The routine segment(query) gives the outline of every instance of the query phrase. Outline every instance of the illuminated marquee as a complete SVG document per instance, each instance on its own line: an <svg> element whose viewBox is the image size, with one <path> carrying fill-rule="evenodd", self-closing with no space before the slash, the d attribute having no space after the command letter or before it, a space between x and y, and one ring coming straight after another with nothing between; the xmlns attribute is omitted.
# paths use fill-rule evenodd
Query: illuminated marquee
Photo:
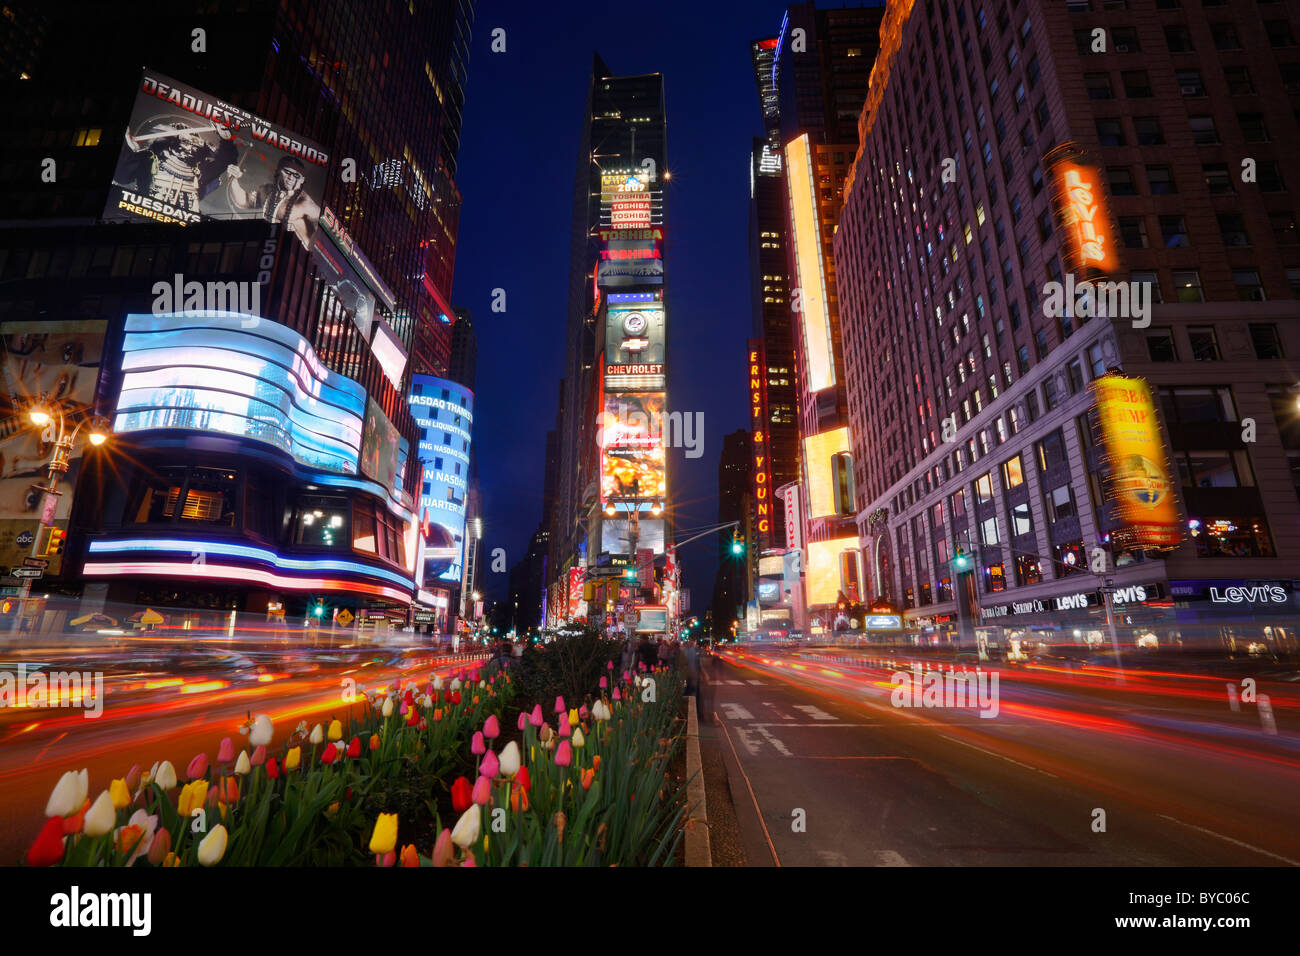
<svg viewBox="0 0 1300 956"><path fill-rule="evenodd" d="M748 352L754 485L755 517L760 547L767 547L771 541L773 509L768 432L767 427L766 365L762 343L756 340L750 340Z"/></svg>
<svg viewBox="0 0 1300 956"><path fill-rule="evenodd" d="M1094 381L1091 386L1096 404L1100 443L1104 449L1110 470L1108 495L1117 502L1121 527L1112 534L1118 546L1160 549L1176 547L1182 540L1183 525L1179 516L1155 406L1146 380L1109 374Z"/></svg>
<svg viewBox="0 0 1300 956"><path fill-rule="evenodd" d="M1069 237L1063 245L1063 255L1068 271L1088 275L1110 274L1119 270L1119 262L1115 247L1114 235L1099 168L1084 162L1080 148L1074 144L1065 144L1048 155L1045 162L1052 175L1054 184L1053 199L1058 216Z"/></svg>
<svg viewBox="0 0 1300 956"><path fill-rule="evenodd" d="M848 427L841 427L807 437L804 441L804 463L808 484L808 518L821 518L843 513L842 502L837 502L835 456L850 453L850 440Z"/></svg>
<svg viewBox="0 0 1300 956"><path fill-rule="evenodd" d="M808 136L803 134L786 145L787 174L797 278L798 300L792 300L792 308L802 313L809 390L814 392L834 386L836 382L831 329L816 197L816 185Z"/></svg>

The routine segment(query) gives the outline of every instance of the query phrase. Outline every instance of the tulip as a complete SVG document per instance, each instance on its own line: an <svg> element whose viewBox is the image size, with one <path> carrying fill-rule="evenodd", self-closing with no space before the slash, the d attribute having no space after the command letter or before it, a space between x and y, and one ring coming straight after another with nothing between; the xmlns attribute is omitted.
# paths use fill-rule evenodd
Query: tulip
<svg viewBox="0 0 1300 956"><path fill-rule="evenodd" d="M188 764L186 773L187 779L192 780L205 776L208 768L208 758L206 753L198 753Z"/></svg>
<svg viewBox="0 0 1300 956"><path fill-rule="evenodd" d="M84 769L79 772L68 771L64 773L52 791L44 813L48 817L67 817L77 812L87 798L88 790L88 770Z"/></svg>
<svg viewBox="0 0 1300 956"><path fill-rule="evenodd" d="M521 767L515 779L515 785L526 792L531 789L531 781L529 771L527 767Z"/></svg>
<svg viewBox="0 0 1300 956"><path fill-rule="evenodd" d="M557 696L555 703L555 713L565 713L567 709L565 706L564 701L562 696Z"/></svg>
<svg viewBox="0 0 1300 956"><path fill-rule="evenodd" d="M481 806L491 802L491 780L486 776L480 775L474 785L472 792L472 799L474 803Z"/></svg>
<svg viewBox="0 0 1300 956"><path fill-rule="evenodd" d="M591 712L592 717L598 721L607 721L611 719L612 715L608 706L603 699L595 702L592 707Z"/></svg>
<svg viewBox="0 0 1300 956"><path fill-rule="evenodd" d="M254 751L249 761L252 767L261 766L265 764L267 757L265 745L258 745Z"/></svg>
<svg viewBox="0 0 1300 956"><path fill-rule="evenodd" d="M559 724L558 735L562 737L567 737L571 736L572 728L567 716L567 715L562 714L559 719Z"/></svg>
<svg viewBox="0 0 1300 956"><path fill-rule="evenodd" d="M456 778L451 788L451 795L453 807L456 812L463 812L473 803L471 783L464 776Z"/></svg>
<svg viewBox="0 0 1300 956"><path fill-rule="evenodd" d="M623 673L623 678L622 678L625 682L631 680L631 675L629 671L625 670Z"/></svg>
<svg viewBox="0 0 1300 956"><path fill-rule="evenodd" d="M393 867L397 859L395 851L390 851L384 854L375 854L375 862L378 867Z"/></svg>
<svg viewBox="0 0 1300 956"><path fill-rule="evenodd" d="M400 856L400 867L419 867L420 863L418 853L414 845L408 844L402 848Z"/></svg>
<svg viewBox="0 0 1300 956"><path fill-rule="evenodd" d="M203 838L198 847L198 861L202 866L209 867L215 865L223 858L227 848L228 834L224 825L218 824Z"/></svg>
<svg viewBox="0 0 1300 956"><path fill-rule="evenodd" d="M585 745L585 735L584 737L581 727L574 729L571 739L572 745L575 749L582 749Z"/></svg>
<svg viewBox="0 0 1300 956"><path fill-rule="evenodd" d="M94 838L102 836L108 833L112 830L116 817L116 811L114 807L112 798L108 791L102 791L93 803L84 820L84 831L87 836Z"/></svg>
<svg viewBox="0 0 1300 956"><path fill-rule="evenodd" d="M327 736L329 741L333 742L341 740L343 735L342 731L341 722L334 718L329 725Z"/></svg>
<svg viewBox="0 0 1300 956"><path fill-rule="evenodd" d="M543 726L543 718L540 704L537 704L529 715L529 723L535 728Z"/></svg>
<svg viewBox="0 0 1300 956"><path fill-rule="evenodd" d="M259 714L253 721L249 737L249 744L255 747L269 745L273 734L273 725L269 716L265 714Z"/></svg>
<svg viewBox="0 0 1300 956"><path fill-rule="evenodd" d="M169 831L165 829L156 831L146 856L152 865L159 866L171 851L171 837Z"/></svg>
<svg viewBox="0 0 1300 956"><path fill-rule="evenodd" d="M562 843L567 822L567 816L562 812L557 812L553 818L557 831L558 840Z"/></svg>
<svg viewBox="0 0 1300 956"><path fill-rule="evenodd" d="M272 757L269 760L266 765L266 770L268 778L272 780L278 779L280 775L280 771L276 759Z"/></svg>
<svg viewBox="0 0 1300 956"><path fill-rule="evenodd" d="M183 819L191 816L194 810L203 807L208 795L209 783L205 780L196 780L184 785L178 799L178 813Z"/></svg>
<svg viewBox="0 0 1300 956"><path fill-rule="evenodd" d="M554 736L554 732L549 724L543 724L540 732L539 733L539 738L543 744L548 744Z"/></svg>
<svg viewBox="0 0 1300 956"><path fill-rule="evenodd" d="M462 867L476 867L477 865L472 851L467 851L465 860L459 865Z"/></svg>
<svg viewBox="0 0 1300 956"><path fill-rule="evenodd" d="M158 820L157 815L149 815L142 809L133 813L126 826L118 829L115 834L115 844L118 852L129 857L124 865L129 867L141 856L150 852L155 836Z"/></svg>
<svg viewBox="0 0 1300 956"><path fill-rule="evenodd" d="M619 688L615 687L613 690L611 696L613 701L619 701L621 698L621 694Z"/></svg>
<svg viewBox="0 0 1300 956"><path fill-rule="evenodd" d="M562 739L559 744L556 750L554 761L557 766L569 766L572 761L572 752L570 743L568 739Z"/></svg>
<svg viewBox="0 0 1300 956"><path fill-rule="evenodd" d="M285 771L292 771L297 769L300 763L301 757L301 747L292 747L285 756L284 765Z"/></svg>
<svg viewBox="0 0 1300 956"><path fill-rule="evenodd" d="M500 734L499 722L497 716L494 714L489 716L485 722L483 732L484 737L488 739L496 739Z"/></svg>
<svg viewBox="0 0 1300 956"><path fill-rule="evenodd" d="M377 818L369 845L369 851L374 854L382 855L393 851L396 844L398 828L398 815L394 813L380 813Z"/></svg>
<svg viewBox="0 0 1300 956"><path fill-rule="evenodd" d="M142 774L139 764L134 764L124 779L125 785L128 792L134 794L139 788Z"/></svg>
<svg viewBox="0 0 1300 956"><path fill-rule="evenodd" d="M52 814L29 849L26 858L27 866L46 867L54 865L62 859L65 847L63 831L63 821L61 814Z"/></svg>
<svg viewBox="0 0 1300 956"><path fill-rule="evenodd" d="M432 684L433 690L436 692L441 692L444 686L441 676L435 675Z"/></svg>
<svg viewBox="0 0 1300 956"><path fill-rule="evenodd" d="M435 708L433 714L433 718L434 722L440 722L443 717L443 712L441 708Z"/></svg>
<svg viewBox="0 0 1300 956"><path fill-rule="evenodd" d="M460 690L463 685L461 679L458 677L454 677L449 686L449 689L454 692Z"/></svg>
<svg viewBox="0 0 1300 956"><path fill-rule="evenodd" d="M475 732L472 739L471 752L476 755L482 755L487 751L482 732Z"/></svg>
<svg viewBox="0 0 1300 956"><path fill-rule="evenodd" d="M613 661L607 661L606 670L613 670L614 666Z"/></svg>
<svg viewBox="0 0 1300 956"><path fill-rule="evenodd" d="M358 736L354 736L348 746L346 753L347 758L355 759L359 757L361 752L361 743Z"/></svg>
<svg viewBox="0 0 1300 956"><path fill-rule="evenodd" d="M583 790L588 791L594 778L595 771L589 768L581 772L581 785Z"/></svg>
<svg viewBox="0 0 1300 956"><path fill-rule="evenodd" d="M578 724L580 717L577 708L571 708L568 713L568 720L571 725Z"/></svg>
<svg viewBox="0 0 1300 956"><path fill-rule="evenodd" d="M117 779L110 782L109 792L115 809L123 809L129 805L131 800L131 796L125 781L121 779Z"/></svg>
<svg viewBox="0 0 1300 956"><path fill-rule="evenodd" d="M326 745L321 755L320 762L326 765L332 764L338 757L338 750L332 741Z"/></svg>
<svg viewBox="0 0 1300 956"><path fill-rule="evenodd" d="M420 717L419 711L415 707L411 707L408 712L406 721L405 722L407 726L415 727L424 718Z"/></svg>
<svg viewBox="0 0 1300 956"><path fill-rule="evenodd" d="M493 751L488 751L484 756L480 766L480 772L485 778L494 779L499 775L500 769L499 759Z"/></svg>
<svg viewBox="0 0 1300 956"><path fill-rule="evenodd" d="M450 692L448 699L450 704L457 705L461 704L462 696L460 690L455 690Z"/></svg>
<svg viewBox="0 0 1300 956"><path fill-rule="evenodd" d="M385 698L382 708L382 716L386 719L391 717L394 712L394 706L391 698Z"/></svg>
<svg viewBox="0 0 1300 956"><path fill-rule="evenodd" d="M599 680L599 688L603 690L607 688L608 684L607 678L605 676L601 676Z"/></svg>
<svg viewBox="0 0 1300 956"><path fill-rule="evenodd" d="M321 724L317 723L313 727L309 736L309 743L314 746L321 744L324 739L324 733Z"/></svg>
<svg viewBox="0 0 1300 956"><path fill-rule="evenodd" d="M510 797L510 806L513 811L518 812L522 809L523 812L528 812L530 805L528 791L517 786L512 789Z"/></svg>
<svg viewBox="0 0 1300 956"><path fill-rule="evenodd" d="M599 770L601 762L601 755L597 754L593 756L593 769Z"/></svg>
<svg viewBox="0 0 1300 956"><path fill-rule="evenodd" d="M436 867L444 867L450 864L454 859L454 846L450 829L444 828L436 839L432 857L432 865Z"/></svg>
<svg viewBox="0 0 1300 956"><path fill-rule="evenodd" d="M231 763L234 759L233 743L230 737L225 737L221 741L217 758L218 762L222 764Z"/></svg>
<svg viewBox="0 0 1300 956"><path fill-rule="evenodd" d="M220 801L227 804L237 803L240 798L240 792L237 777L222 777L219 790L220 794Z"/></svg>
<svg viewBox="0 0 1300 956"><path fill-rule="evenodd" d="M521 756L517 743L511 740L504 748L499 759L499 773L504 776L512 778L519 772L521 764Z"/></svg>
<svg viewBox="0 0 1300 956"><path fill-rule="evenodd" d="M373 751L378 749L380 745L380 739L378 734L372 734L369 740L369 749Z"/></svg>
<svg viewBox="0 0 1300 956"><path fill-rule="evenodd" d="M167 791L176 787L178 782L175 770L170 761L164 760L159 766L157 772L153 777L153 782L157 784L162 790Z"/></svg>
<svg viewBox="0 0 1300 956"><path fill-rule="evenodd" d="M466 849L476 843L479 837L481 823L479 806L470 806L460 817L452 831L451 836L452 841L462 849Z"/></svg>
<svg viewBox="0 0 1300 956"><path fill-rule="evenodd" d="M584 720L589 716L589 712L587 707L584 703L579 709L579 719Z"/></svg>
<svg viewBox="0 0 1300 956"><path fill-rule="evenodd" d="M412 708L408 705L407 701L403 699L398 708L398 714L402 716L406 716Z"/></svg>

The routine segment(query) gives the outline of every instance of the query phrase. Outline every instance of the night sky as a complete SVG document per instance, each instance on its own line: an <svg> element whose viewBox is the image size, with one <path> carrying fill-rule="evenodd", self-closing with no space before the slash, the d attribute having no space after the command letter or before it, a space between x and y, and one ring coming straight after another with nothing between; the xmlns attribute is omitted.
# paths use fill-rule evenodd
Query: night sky
<svg viewBox="0 0 1300 956"><path fill-rule="evenodd" d="M504 598L508 575L491 571L491 549L505 548L508 568L521 558L540 519L546 431L553 426L565 344L571 209L576 160L593 50L617 76L659 72L665 75L668 167L673 177L667 185L668 371L669 409L704 415L703 455L687 460L679 448L670 452L670 487L678 528L704 527L717 521L717 467L724 434L749 425L744 353L752 317L748 265L749 150L762 127L748 41L778 32L786 6L777 0L667 0L653 5L575 2L548 5L515 0L480 4L472 42L457 182L463 197L452 304L472 310L478 347L473 447L484 497L484 590L489 598ZM680 552L694 615L710 604L717 552L706 537ZM491 312L492 289L506 289L507 311ZM506 30L506 53L490 52L495 28Z"/></svg>

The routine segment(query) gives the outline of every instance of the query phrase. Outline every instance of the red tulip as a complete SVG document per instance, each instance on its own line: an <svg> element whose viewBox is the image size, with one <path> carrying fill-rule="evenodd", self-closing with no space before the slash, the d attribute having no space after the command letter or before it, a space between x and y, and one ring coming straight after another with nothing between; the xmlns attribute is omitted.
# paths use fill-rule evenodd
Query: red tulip
<svg viewBox="0 0 1300 956"><path fill-rule="evenodd" d="M206 753L198 753L189 763L187 769L187 779L194 780L205 775L208 768L209 761Z"/></svg>
<svg viewBox="0 0 1300 956"><path fill-rule="evenodd" d="M338 752L333 742L329 742L320 756L321 763L328 765L333 763L338 758Z"/></svg>
<svg viewBox="0 0 1300 956"><path fill-rule="evenodd" d="M468 809L473 803L473 793L472 786L466 777L461 776L453 784L451 790L453 809L459 814Z"/></svg>
<svg viewBox="0 0 1300 956"><path fill-rule="evenodd" d="M346 756L354 759L360 756L361 748L359 737L354 736L347 749Z"/></svg>
<svg viewBox="0 0 1300 956"><path fill-rule="evenodd" d="M268 777L273 780L278 779L280 773L276 759L273 757L267 761L266 770Z"/></svg>
<svg viewBox="0 0 1300 956"><path fill-rule="evenodd" d="M530 775L527 766L522 766L514 778L516 786L520 788L525 792L531 789L531 784Z"/></svg>
<svg viewBox="0 0 1300 956"><path fill-rule="evenodd" d="M49 818L28 851L26 859L27 865L37 867L49 867L60 861L64 853L63 818L55 816Z"/></svg>
<svg viewBox="0 0 1300 956"><path fill-rule="evenodd" d="M265 745L257 745L250 760L250 766L262 766L266 761L267 757Z"/></svg>
<svg viewBox="0 0 1300 956"><path fill-rule="evenodd" d="M80 809L76 814L62 819L63 831L66 834L71 834L80 833L84 825L84 818L91 805L91 800L87 798Z"/></svg>
<svg viewBox="0 0 1300 956"><path fill-rule="evenodd" d="M461 690L456 690L449 693L449 702L454 705L459 705L461 702Z"/></svg>

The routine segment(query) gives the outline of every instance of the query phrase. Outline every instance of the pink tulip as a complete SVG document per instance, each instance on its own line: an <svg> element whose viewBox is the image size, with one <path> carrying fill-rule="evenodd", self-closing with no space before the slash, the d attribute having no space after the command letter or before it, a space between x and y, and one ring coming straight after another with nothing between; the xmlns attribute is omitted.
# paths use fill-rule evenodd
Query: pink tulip
<svg viewBox="0 0 1300 956"><path fill-rule="evenodd" d="M484 756L480 766L480 773L485 777L493 779L499 776L500 770L499 760L495 753L489 750Z"/></svg>
<svg viewBox="0 0 1300 956"><path fill-rule="evenodd" d="M606 689L608 685L607 677L601 676L599 680L599 689Z"/></svg>
<svg viewBox="0 0 1300 956"><path fill-rule="evenodd" d="M486 776L480 775L475 784L472 791L472 798L475 804L482 806L490 802L491 798L491 780Z"/></svg>
<svg viewBox="0 0 1300 956"><path fill-rule="evenodd" d="M534 727L539 727L544 723L540 704L537 704L529 716L529 723Z"/></svg>
<svg viewBox="0 0 1300 956"><path fill-rule="evenodd" d="M559 719L559 736L564 737L570 737L572 733L572 729L567 717L567 715L561 715Z"/></svg>
<svg viewBox="0 0 1300 956"><path fill-rule="evenodd" d="M203 776L206 772L208 768L208 758L206 753L198 753L190 762L187 768L186 775L188 779L193 780Z"/></svg>
<svg viewBox="0 0 1300 956"><path fill-rule="evenodd" d="M230 737L226 737L221 740L217 757L219 763L227 763L232 762L235 758L233 743Z"/></svg>
<svg viewBox="0 0 1300 956"><path fill-rule="evenodd" d="M480 671L476 669L471 672L470 679L473 682L477 683L480 679Z"/></svg>
<svg viewBox="0 0 1300 956"><path fill-rule="evenodd" d="M612 661L611 659L611 661L607 661L607 670L612 670L614 669L614 665Z"/></svg>
<svg viewBox="0 0 1300 956"><path fill-rule="evenodd" d="M265 745L257 745L250 760L250 766L260 766L265 763L267 755Z"/></svg>
<svg viewBox="0 0 1300 956"><path fill-rule="evenodd" d="M404 698L401 702L399 709L399 714L405 716L408 712L408 704Z"/></svg>
<svg viewBox="0 0 1300 956"><path fill-rule="evenodd" d="M555 754L554 761L557 766L570 766L572 759L572 752L570 743L568 739L563 739L560 743L556 750Z"/></svg>
<svg viewBox="0 0 1300 956"><path fill-rule="evenodd" d="M471 752L476 755L481 755L486 752L486 748L484 738L482 732L475 732L472 739Z"/></svg>
<svg viewBox="0 0 1300 956"><path fill-rule="evenodd" d="M621 698L620 690L617 687L612 690L612 699L616 701L620 700Z"/></svg>
<svg viewBox="0 0 1300 956"><path fill-rule="evenodd" d="M454 860L454 845L451 839L451 832L450 828L444 828L439 835L435 843L432 859L433 866L440 867L449 865Z"/></svg>
<svg viewBox="0 0 1300 956"><path fill-rule="evenodd" d="M490 739L496 739L500 734L500 730L498 718L493 714L488 717L485 723L483 731L485 738Z"/></svg>
<svg viewBox="0 0 1300 956"><path fill-rule="evenodd" d="M562 696L557 696L555 703L555 713L562 713L568 711L564 703Z"/></svg>
<svg viewBox="0 0 1300 956"><path fill-rule="evenodd" d="M626 683L631 681L631 675L629 671L625 670L623 673L623 679Z"/></svg>
<svg viewBox="0 0 1300 956"><path fill-rule="evenodd" d="M587 719L589 715L588 707L584 704L579 707L579 716L583 719Z"/></svg>
<svg viewBox="0 0 1300 956"><path fill-rule="evenodd" d="M465 860L461 865L463 867L477 867L472 852L469 852Z"/></svg>
<svg viewBox="0 0 1300 956"><path fill-rule="evenodd" d="M382 867L393 867L396 862L396 855L395 851L390 851L383 855L375 854L376 865Z"/></svg>
<svg viewBox="0 0 1300 956"><path fill-rule="evenodd" d="M520 731L523 731L528 722L528 714L521 711L518 717L517 726Z"/></svg>

